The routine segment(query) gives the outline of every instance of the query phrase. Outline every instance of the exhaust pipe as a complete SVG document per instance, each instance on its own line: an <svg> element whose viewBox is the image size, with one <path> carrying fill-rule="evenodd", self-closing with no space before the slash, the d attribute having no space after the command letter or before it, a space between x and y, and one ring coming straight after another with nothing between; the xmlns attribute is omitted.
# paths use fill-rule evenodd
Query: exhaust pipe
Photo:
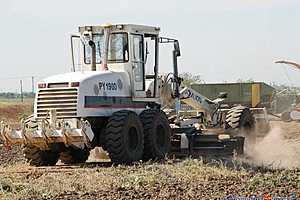
<svg viewBox="0 0 300 200"><path fill-rule="evenodd" d="M111 25L104 25L104 50L101 60L102 58L101 70L108 70L107 64L108 60L108 56L109 44L110 33Z"/></svg>
<svg viewBox="0 0 300 200"><path fill-rule="evenodd" d="M96 71L96 46L94 42L95 41L90 40L88 43L92 50L91 61L91 69L92 71Z"/></svg>

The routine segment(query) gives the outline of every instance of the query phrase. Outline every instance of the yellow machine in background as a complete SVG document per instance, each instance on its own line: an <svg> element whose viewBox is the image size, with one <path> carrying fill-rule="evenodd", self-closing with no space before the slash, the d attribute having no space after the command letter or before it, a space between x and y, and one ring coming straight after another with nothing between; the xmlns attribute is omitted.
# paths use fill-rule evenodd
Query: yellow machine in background
<svg viewBox="0 0 300 200"><path fill-rule="evenodd" d="M261 90L260 84L255 83L253 84L252 85L252 107L257 107L259 104L261 100L260 98Z"/></svg>

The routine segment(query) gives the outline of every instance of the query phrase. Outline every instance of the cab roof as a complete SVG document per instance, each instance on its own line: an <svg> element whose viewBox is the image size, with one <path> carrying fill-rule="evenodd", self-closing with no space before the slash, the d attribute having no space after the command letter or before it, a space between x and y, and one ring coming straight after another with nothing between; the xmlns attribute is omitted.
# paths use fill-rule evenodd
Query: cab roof
<svg viewBox="0 0 300 200"><path fill-rule="evenodd" d="M129 24L111 24L105 23L107 24L88 26L83 26L79 27L79 32L82 33L85 31L91 31L94 33L102 33L104 28L107 27L111 27L111 30L114 32L120 32L125 31L123 32L138 33L142 33L158 35L160 30L160 27L150 26L145 25Z"/></svg>

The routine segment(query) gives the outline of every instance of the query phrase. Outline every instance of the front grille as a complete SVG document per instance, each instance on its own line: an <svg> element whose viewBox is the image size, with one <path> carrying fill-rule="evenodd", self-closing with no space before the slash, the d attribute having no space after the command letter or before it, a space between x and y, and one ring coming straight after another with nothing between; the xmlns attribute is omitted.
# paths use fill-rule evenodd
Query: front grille
<svg viewBox="0 0 300 200"><path fill-rule="evenodd" d="M46 89L41 89L38 91L37 102L37 118L49 118L49 111L53 109L57 111L56 112L57 118L67 118L76 117L77 113L77 89L75 88L51 88Z"/></svg>
<svg viewBox="0 0 300 200"><path fill-rule="evenodd" d="M50 83L48 84L48 88L61 88L68 87L69 83L67 82L64 82L60 83Z"/></svg>

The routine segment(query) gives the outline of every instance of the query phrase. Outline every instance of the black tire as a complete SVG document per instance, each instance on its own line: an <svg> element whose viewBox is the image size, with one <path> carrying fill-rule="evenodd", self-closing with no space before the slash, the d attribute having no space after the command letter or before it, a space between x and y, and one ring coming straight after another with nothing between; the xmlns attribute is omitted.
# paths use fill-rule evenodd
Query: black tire
<svg viewBox="0 0 300 200"><path fill-rule="evenodd" d="M290 115L290 111L286 111L282 113L281 114L281 120L284 122L288 122L292 121L292 119Z"/></svg>
<svg viewBox="0 0 300 200"><path fill-rule="evenodd" d="M171 147L171 129L169 125L169 122L164 112L163 112L159 110L151 109L147 109L149 110L144 110L140 115L144 130L144 149L143 160L148 160L153 159L155 160L160 159L164 159L169 151Z"/></svg>
<svg viewBox="0 0 300 200"><path fill-rule="evenodd" d="M23 152L26 159L29 164L33 166L54 166L57 162L59 158L59 154L56 152L49 150L40 150L39 148L32 146L26 146L23 148Z"/></svg>
<svg viewBox="0 0 300 200"><path fill-rule="evenodd" d="M248 107L242 106L237 106L232 108L228 111L228 112L226 116L225 129L230 129L245 137L245 141L249 146L253 146L256 142L255 123L255 119L252 112L251 111Z"/></svg>
<svg viewBox="0 0 300 200"><path fill-rule="evenodd" d="M113 163L120 164L129 164L135 161L141 160L142 158L144 146L144 140L142 124L139 118L136 113L131 111L123 110L114 113L109 119L106 128L105 133L106 137L105 142L106 140L106 148L110 158Z"/></svg>
<svg viewBox="0 0 300 200"><path fill-rule="evenodd" d="M70 147L64 151L60 153L60 159L62 163L67 164L85 163L88 158L90 154L90 151L87 149L82 149Z"/></svg>

